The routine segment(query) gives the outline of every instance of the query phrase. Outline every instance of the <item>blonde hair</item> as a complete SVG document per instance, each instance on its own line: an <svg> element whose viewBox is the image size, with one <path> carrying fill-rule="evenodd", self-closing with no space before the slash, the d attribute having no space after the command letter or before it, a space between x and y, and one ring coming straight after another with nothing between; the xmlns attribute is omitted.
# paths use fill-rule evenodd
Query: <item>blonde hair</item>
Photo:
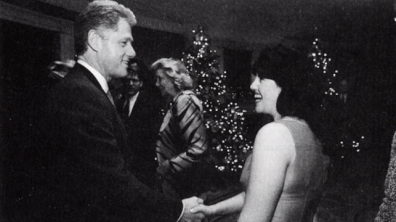
<svg viewBox="0 0 396 222"><path fill-rule="evenodd" d="M150 69L155 72L160 69L164 71L164 73L172 79L174 83L175 87L178 91L193 89L195 86L195 75L192 75L187 69L181 61L176 59L170 58L161 58L152 64Z"/></svg>

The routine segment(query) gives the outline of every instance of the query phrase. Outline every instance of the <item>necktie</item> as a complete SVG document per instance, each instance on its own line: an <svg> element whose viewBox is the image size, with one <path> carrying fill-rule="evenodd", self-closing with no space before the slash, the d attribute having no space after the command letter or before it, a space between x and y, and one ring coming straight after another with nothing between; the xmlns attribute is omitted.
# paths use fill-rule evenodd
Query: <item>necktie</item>
<svg viewBox="0 0 396 222"><path fill-rule="evenodd" d="M129 116L129 109L130 103L130 99L127 99L125 104L123 108L123 115L127 117Z"/></svg>
<svg viewBox="0 0 396 222"><path fill-rule="evenodd" d="M106 92L107 96L113 105L115 105L114 100L110 92L111 91L107 91L107 94Z"/></svg>
<svg viewBox="0 0 396 222"><path fill-rule="evenodd" d="M343 100L341 101L345 103L346 101L346 94L341 94L340 99Z"/></svg>

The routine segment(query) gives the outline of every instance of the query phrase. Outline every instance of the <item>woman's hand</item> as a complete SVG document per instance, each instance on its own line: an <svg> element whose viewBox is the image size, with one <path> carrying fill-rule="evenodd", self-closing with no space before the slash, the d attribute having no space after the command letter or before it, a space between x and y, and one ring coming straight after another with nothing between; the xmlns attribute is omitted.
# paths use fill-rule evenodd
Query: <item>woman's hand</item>
<svg viewBox="0 0 396 222"><path fill-rule="evenodd" d="M203 204L199 204L199 205L195 207L190 210L190 213L196 214L197 213L202 213L207 217L213 216L215 215L215 211L213 205L209 206Z"/></svg>
<svg viewBox="0 0 396 222"><path fill-rule="evenodd" d="M157 174L163 177L170 173L171 169L170 168L169 160L166 160L157 167L156 172Z"/></svg>

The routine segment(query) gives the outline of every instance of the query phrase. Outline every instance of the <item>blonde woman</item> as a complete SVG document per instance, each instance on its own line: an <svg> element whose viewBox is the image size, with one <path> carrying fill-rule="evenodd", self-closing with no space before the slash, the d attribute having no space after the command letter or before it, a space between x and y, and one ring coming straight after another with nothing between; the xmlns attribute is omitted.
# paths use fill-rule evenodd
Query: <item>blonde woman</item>
<svg viewBox="0 0 396 222"><path fill-rule="evenodd" d="M151 69L155 72L156 80L156 85L160 90L163 96L167 97L172 101L170 105L161 127L156 145L157 156L159 165L157 169L157 173L162 181L162 189L164 193L178 198L182 198L197 195L200 188L198 175L200 162L207 149L207 140L202 111L202 104L193 91L195 84L195 78L179 60L164 58L153 63Z"/></svg>

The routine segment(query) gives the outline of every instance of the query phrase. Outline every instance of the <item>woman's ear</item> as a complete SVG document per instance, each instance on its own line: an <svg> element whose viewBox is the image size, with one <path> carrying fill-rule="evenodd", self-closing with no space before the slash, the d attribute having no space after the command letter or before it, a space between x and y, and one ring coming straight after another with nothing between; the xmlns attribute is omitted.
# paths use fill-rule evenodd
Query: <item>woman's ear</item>
<svg viewBox="0 0 396 222"><path fill-rule="evenodd" d="M181 78L180 77L178 78L172 78L173 80L174 87L175 91L181 90L182 86L181 88Z"/></svg>
<svg viewBox="0 0 396 222"><path fill-rule="evenodd" d="M92 50L97 51L99 50L101 46L101 42L102 38L99 34L97 30L96 30L93 29L88 32L88 36L87 41L88 41L88 45Z"/></svg>

